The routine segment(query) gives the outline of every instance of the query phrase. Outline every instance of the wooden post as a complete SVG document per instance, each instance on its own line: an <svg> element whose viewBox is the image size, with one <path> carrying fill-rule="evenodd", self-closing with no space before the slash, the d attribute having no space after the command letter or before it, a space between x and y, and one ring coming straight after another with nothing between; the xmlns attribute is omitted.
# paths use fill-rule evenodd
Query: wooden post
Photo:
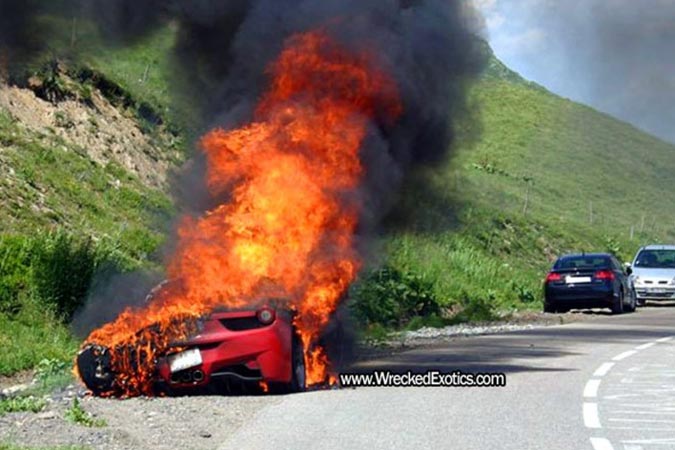
<svg viewBox="0 0 675 450"><path fill-rule="evenodd" d="M141 83L146 83L147 80L149 75L150 65L151 64L147 64L141 81L143 82Z"/></svg>
<svg viewBox="0 0 675 450"><path fill-rule="evenodd" d="M70 46L72 50L75 46L77 39L77 18L73 16L71 35L71 39Z"/></svg>
<svg viewBox="0 0 675 450"><path fill-rule="evenodd" d="M589 203L589 214L590 224L593 224L594 217L593 216L593 204L591 200Z"/></svg>
<svg viewBox="0 0 675 450"><path fill-rule="evenodd" d="M641 218L640 233L643 233L644 229L645 221L645 215L643 214Z"/></svg>
<svg viewBox="0 0 675 450"><path fill-rule="evenodd" d="M531 187L531 183L529 181L527 184L527 188L525 198L522 214L526 216L527 212L529 205L529 200Z"/></svg>

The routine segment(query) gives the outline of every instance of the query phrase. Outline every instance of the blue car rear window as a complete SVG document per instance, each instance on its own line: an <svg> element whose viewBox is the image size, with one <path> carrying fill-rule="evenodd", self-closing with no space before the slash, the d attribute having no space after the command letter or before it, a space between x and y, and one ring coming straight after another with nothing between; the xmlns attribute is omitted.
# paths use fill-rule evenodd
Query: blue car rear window
<svg viewBox="0 0 675 450"><path fill-rule="evenodd" d="M601 269L610 267L610 262L609 258L603 257L586 257L580 256L578 257L567 257L559 259L553 268L557 270L572 269Z"/></svg>

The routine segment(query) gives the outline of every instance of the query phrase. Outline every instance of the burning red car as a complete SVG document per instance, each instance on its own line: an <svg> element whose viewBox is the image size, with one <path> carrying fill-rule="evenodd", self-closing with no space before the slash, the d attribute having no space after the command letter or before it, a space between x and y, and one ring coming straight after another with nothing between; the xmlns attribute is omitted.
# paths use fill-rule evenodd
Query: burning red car
<svg viewBox="0 0 675 450"><path fill-rule="evenodd" d="M293 312L266 306L259 309L222 312L215 312L196 324L197 334L183 342L175 342L169 345L168 350L157 358L154 385L157 393L182 394L207 391L214 392L227 392L247 386L261 387L273 393L287 393L304 391L306 386L306 376L303 347L293 325ZM116 377L110 364L110 350L97 346L88 346L78 355L78 367L83 381L94 394L105 395L113 390Z"/></svg>
<svg viewBox="0 0 675 450"><path fill-rule="evenodd" d="M158 374L159 387L171 391L188 391L206 386L229 388L239 384L265 383L271 392L279 393L298 392L306 389L304 355L301 342L294 330L292 323L292 314L288 311L265 307L256 311L216 312L202 322L200 333L189 341L175 344L180 350L172 350L158 361Z"/></svg>

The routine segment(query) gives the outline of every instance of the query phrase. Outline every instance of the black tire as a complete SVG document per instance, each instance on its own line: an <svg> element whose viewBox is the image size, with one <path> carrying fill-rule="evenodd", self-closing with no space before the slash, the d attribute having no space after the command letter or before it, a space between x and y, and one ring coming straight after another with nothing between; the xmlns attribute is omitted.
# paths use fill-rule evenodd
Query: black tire
<svg viewBox="0 0 675 450"><path fill-rule="evenodd" d="M298 336L294 334L292 344L292 372L291 381L288 383L269 383L270 392L274 394L285 394L303 392L306 390L306 373L304 356L304 352L301 340Z"/></svg>
<svg viewBox="0 0 675 450"><path fill-rule="evenodd" d="M634 291L634 296L636 300L636 303L638 307L645 307L646 305L646 299L639 299Z"/></svg>
<svg viewBox="0 0 675 450"><path fill-rule="evenodd" d="M544 313L557 313L558 311L554 304L549 303L545 303L544 306Z"/></svg>
<svg viewBox="0 0 675 450"><path fill-rule="evenodd" d="M612 314L617 315L622 314L624 311L624 300L622 291L619 295L618 300L616 297L614 300L611 309Z"/></svg>
<svg viewBox="0 0 675 450"><path fill-rule="evenodd" d="M628 312L632 313L636 311L637 307L637 301L634 291L630 297L631 298L631 302L629 306L628 307Z"/></svg>

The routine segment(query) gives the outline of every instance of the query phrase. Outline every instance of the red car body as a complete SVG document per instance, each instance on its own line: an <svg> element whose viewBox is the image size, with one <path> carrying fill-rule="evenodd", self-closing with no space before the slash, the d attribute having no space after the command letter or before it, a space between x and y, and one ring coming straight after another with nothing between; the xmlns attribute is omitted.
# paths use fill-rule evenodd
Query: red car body
<svg viewBox="0 0 675 450"><path fill-rule="evenodd" d="M304 357L292 323L293 318L290 312L264 308L256 311L214 312L204 320L200 333L186 342L175 344L175 352L170 352L158 361L158 383L171 391L184 392L225 383L228 387L235 384L259 384L265 382L275 390L296 391L304 389ZM172 371L172 361L189 351L194 355L196 349L201 356L191 362L198 364Z"/></svg>

